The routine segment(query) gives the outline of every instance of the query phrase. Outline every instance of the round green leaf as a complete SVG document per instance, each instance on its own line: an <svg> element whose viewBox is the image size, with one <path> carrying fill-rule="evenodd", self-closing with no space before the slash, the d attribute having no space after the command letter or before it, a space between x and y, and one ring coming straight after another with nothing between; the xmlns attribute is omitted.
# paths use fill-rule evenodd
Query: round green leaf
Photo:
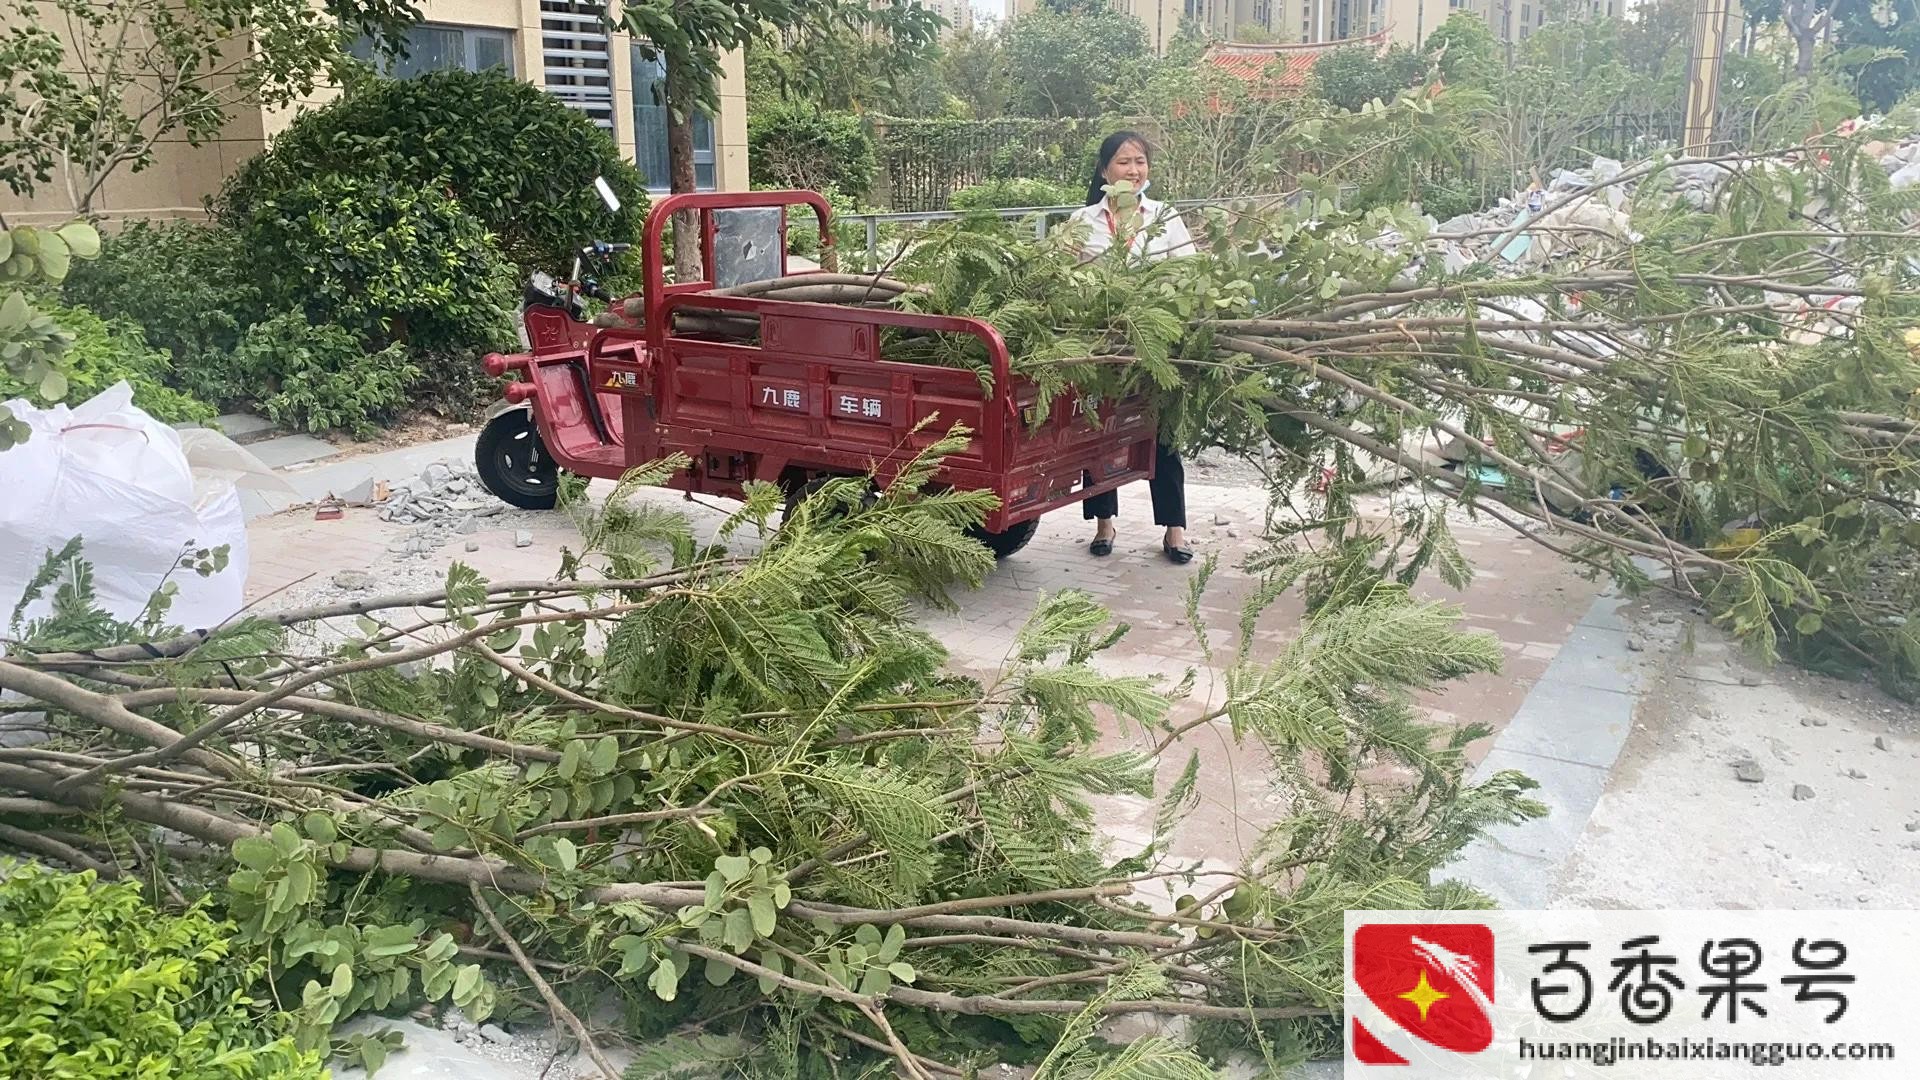
<svg viewBox="0 0 1920 1080"><path fill-rule="evenodd" d="M74 257L86 260L97 258L101 250L101 241L98 231L90 224L79 220L63 226L56 230L56 234L64 243Z"/></svg>

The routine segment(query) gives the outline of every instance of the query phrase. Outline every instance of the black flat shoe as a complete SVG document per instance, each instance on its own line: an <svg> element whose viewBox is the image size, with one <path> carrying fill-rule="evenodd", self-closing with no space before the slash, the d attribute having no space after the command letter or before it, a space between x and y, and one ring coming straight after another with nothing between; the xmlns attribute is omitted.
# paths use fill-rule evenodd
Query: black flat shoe
<svg viewBox="0 0 1920 1080"><path fill-rule="evenodd" d="M1089 550L1092 555L1098 557L1110 556L1113 549L1113 538L1096 538L1089 545Z"/></svg>
<svg viewBox="0 0 1920 1080"><path fill-rule="evenodd" d="M1170 545L1163 545L1166 557L1176 565L1185 565L1192 561L1194 554L1190 548L1176 547Z"/></svg>

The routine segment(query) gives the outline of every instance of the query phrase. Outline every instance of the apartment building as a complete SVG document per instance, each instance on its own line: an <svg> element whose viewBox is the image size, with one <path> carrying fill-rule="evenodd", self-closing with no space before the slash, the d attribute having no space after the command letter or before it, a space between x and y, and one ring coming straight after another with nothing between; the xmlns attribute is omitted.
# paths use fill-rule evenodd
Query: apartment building
<svg viewBox="0 0 1920 1080"><path fill-rule="evenodd" d="M975 17L971 0L921 0L922 5L946 21L946 26L942 32L943 41L957 35L972 31L975 25Z"/></svg>
<svg viewBox="0 0 1920 1080"><path fill-rule="evenodd" d="M1133 16L1145 27L1150 44L1157 53L1163 53L1178 35L1183 20L1196 5L1196 0L1108 0L1108 5L1114 10ZM1040 7L1040 0L1008 0L1008 18L1015 19Z"/></svg>
<svg viewBox="0 0 1920 1080"><path fill-rule="evenodd" d="M604 129L658 191L668 185L664 71L659 59L648 59L629 34L608 31L600 19L600 0L421 0L423 20L409 32L407 57L387 64L389 74L403 78L438 69L502 69L542 87ZM226 177L288 125L299 109L238 109L220 137L195 149L175 138L158 145L152 166L136 174L122 170L109 181L97 206L114 218L199 216L204 198L217 192ZM701 190L746 190L748 186L744 60L738 53L724 58L717 115L696 118L696 177ZM60 221L71 217L71 208L57 181L28 201L0 189L0 214L14 224ZM337 92L329 89L304 105L329 101ZM363 43L357 51L371 55Z"/></svg>

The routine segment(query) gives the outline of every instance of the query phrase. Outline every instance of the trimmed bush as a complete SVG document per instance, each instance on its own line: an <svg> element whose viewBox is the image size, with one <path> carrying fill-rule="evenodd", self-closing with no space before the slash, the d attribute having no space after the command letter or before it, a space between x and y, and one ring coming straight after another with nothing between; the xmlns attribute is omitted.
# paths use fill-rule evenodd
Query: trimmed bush
<svg viewBox="0 0 1920 1080"><path fill-rule="evenodd" d="M75 263L63 286L64 298L113 320L129 320L139 326L150 346L168 351L184 385L201 392L192 375L200 358L226 353L236 344L247 323L256 318L261 301L251 272L244 266L239 237L231 230L198 223L133 221L105 239L99 260Z"/></svg>
<svg viewBox="0 0 1920 1080"><path fill-rule="evenodd" d="M254 257L264 299L270 309L303 311L314 324L333 324L348 330L373 350L398 341L423 350L464 347L480 351L512 342L517 275L480 222L434 188L330 175L305 182L255 204L241 235Z"/></svg>
<svg viewBox="0 0 1920 1080"><path fill-rule="evenodd" d="M796 188L821 191L831 188L858 197L870 192L879 165L874 144L862 121L852 114L819 110L805 104L783 101L758 110L749 119L749 151L751 168L758 182L774 188Z"/></svg>
<svg viewBox="0 0 1920 1080"><path fill-rule="evenodd" d="M249 161L228 180L216 204L219 215L237 225L255 219L259 208L315 181L337 176L416 190L430 187L453 200L495 234L505 255L523 269L565 269L572 252L588 239L637 241L647 204L644 181L603 130L538 87L500 72L438 71L407 80L368 79L331 104L304 113L274 139L271 149ZM591 187L595 176L604 176L624 204L618 214L608 212Z"/></svg>
<svg viewBox="0 0 1920 1080"><path fill-rule="evenodd" d="M365 352L352 333L333 325L310 325L304 316L289 311L251 327L230 358L235 379L259 387L257 402L274 423L316 431L342 429L363 438L375 432L375 420L390 418L409 402L409 390L422 375L403 345L396 343L374 353Z"/></svg>
<svg viewBox="0 0 1920 1080"><path fill-rule="evenodd" d="M60 874L32 864L0 863L0 1061L14 1080L201 1080L320 1080L326 1075L320 1055L296 1050L288 1018L252 996L265 968L230 955L234 926L214 921L200 904L177 916L156 912L142 900L137 882L96 885L93 874Z"/></svg>
<svg viewBox="0 0 1920 1080"><path fill-rule="evenodd" d="M961 189L953 194L949 203L953 210L966 211L1076 205L1083 201L1084 192L1042 180L1022 178L993 181Z"/></svg>

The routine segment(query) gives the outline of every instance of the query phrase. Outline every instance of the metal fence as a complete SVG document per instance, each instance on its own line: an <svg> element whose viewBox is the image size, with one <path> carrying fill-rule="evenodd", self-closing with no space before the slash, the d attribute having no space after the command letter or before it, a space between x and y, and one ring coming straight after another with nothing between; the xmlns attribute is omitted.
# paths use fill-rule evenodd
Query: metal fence
<svg viewBox="0 0 1920 1080"><path fill-rule="evenodd" d="M873 120L873 131L880 167L873 196L875 203L905 213L944 211L955 191L994 180L1024 178L1067 184L1084 179L1088 142L1099 134L1096 121L1010 119L975 121L878 119Z"/></svg>

